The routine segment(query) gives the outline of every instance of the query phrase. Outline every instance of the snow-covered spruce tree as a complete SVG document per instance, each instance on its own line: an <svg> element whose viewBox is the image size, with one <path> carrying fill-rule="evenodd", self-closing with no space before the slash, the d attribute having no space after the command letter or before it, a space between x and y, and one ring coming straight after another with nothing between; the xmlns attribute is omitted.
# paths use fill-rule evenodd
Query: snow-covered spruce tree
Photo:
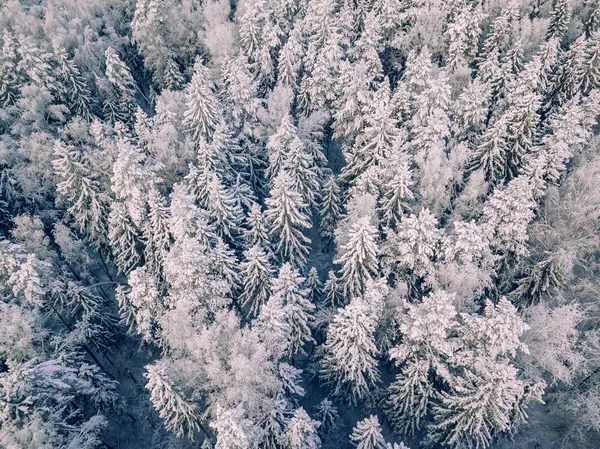
<svg viewBox="0 0 600 449"><path fill-rule="evenodd" d="M112 47L108 47L105 52L106 64L106 76L115 87L118 93L118 101L117 106L122 112L126 121L132 120L135 112L135 93L137 86L135 81L128 67L121 59L116 51Z"/></svg>
<svg viewBox="0 0 600 449"><path fill-rule="evenodd" d="M440 232L437 228L437 221L428 209L422 209L419 215L412 214L404 219L398 227L397 232L391 234L384 250L385 256L385 266L393 270L409 269L417 277L426 277L433 268L433 262L439 242Z"/></svg>
<svg viewBox="0 0 600 449"><path fill-rule="evenodd" d="M344 293L343 286L339 278L336 276L335 271L331 270L328 273L328 277L324 284L323 291L325 295L325 304L331 308L335 308L343 304L344 297Z"/></svg>
<svg viewBox="0 0 600 449"><path fill-rule="evenodd" d="M373 103L365 118L366 126L364 130L358 137L347 158L349 163L344 167L342 176L343 180L351 184L356 183L358 178L373 166L379 166L390 154L395 141L398 137L398 130L392 117L391 96L389 81L387 77L379 86L373 97Z"/></svg>
<svg viewBox="0 0 600 449"><path fill-rule="evenodd" d="M249 307L250 314L256 314L260 311L260 307L266 302L271 293L271 278L274 270L269 261L266 253L260 245L255 244L244 252L244 258L240 268L240 274L243 290L241 297L243 305Z"/></svg>
<svg viewBox="0 0 600 449"><path fill-rule="evenodd" d="M114 202L111 206L110 213L108 219L108 240L114 256L116 265L121 273L127 273L137 266L142 261L142 239L139 231L132 221L123 202Z"/></svg>
<svg viewBox="0 0 600 449"><path fill-rule="evenodd" d="M216 431L216 443L213 449L256 449L262 437L261 430L254 425L251 420L245 418L245 410L239 405L235 408L227 410L218 405L215 420L209 424Z"/></svg>
<svg viewBox="0 0 600 449"><path fill-rule="evenodd" d="M368 281L372 280L376 274L378 269L378 261L379 249L376 242L377 232L376 228L372 225L369 217L362 217L351 226L347 242L341 250L341 255L334 263L341 265L340 276L344 291L345 298L350 299L362 296L365 290Z"/></svg>
<svg viewBox="0 0 600 449"><path fill-rule="evenodd" d="M315 267L311 267L305 282L308 290L308 299L314 304L318 303L320 299L322 292L323 284L320 279L317 269Z"/></svg>
<svg viewBox="0 0 600 449"><path fill-rule="evenodd" d="M377 316L373 310L373 305L369 304L362 298L356 298L345 308L340 309L329 326L327 334L327 340L324 347L325 354L322 363L322 374L324 378L333 384L333 392L337 397L354 405L362 403L372 394L373 389L379 381L380 377L376 358L378 351L375 345L374 337L377 324Z"/></svg>
<svg viewBox="0 0 600 449"><path fill-rule="evenodd" d="M274 180L270 195L266 200L267 208L265 216L269 225L269 234L273 242L276 254L284 261L289 261L298 266L303 267L306 261L310 239L303 234L304 230L309 229L312 225L307 214L307 207L302 198L301 194L294 189L294 180L283 170Z"/></svg>
<svg viewBox="0 0 600 449"><path fill-rule="evenodd" d="M286 429L282 436L282 444L288 449L319 449L321 446L321 440L317 433L320 422L312 420L304 409L301 407L294 411L293 415L286 425Z"/></svg>
<svg viewBox="0 0 600 449"><path fill-rule="evenodd" d="M281 304L282 309L284 314L284 318L290 329L290 333L287 337L289 341L288 355L292 357L296 354L304 352L303 346L307 343L313 341L310 325L312 320L312 313L316 307L307 298L307 291L301 288L304 278L300 276L299 272L290 263L286 263L280 267L278 275L272 282L272 298L269 300Z"/></svg>
<svg viewBox="0 0 600 449"><path fill-rule="evenodd" d="M298 130L294 124L292 115L288 113L281 119L281 122L275 133L269 137L266 146L267 153L269 160L269 165L267 171L268 178L272 180L277 176L285 165L291 151L295 147L302 150L303 144L297 134Z"/></svg>
<svg viewBox="0 0 600 449"><path fill-rule="evenodd" d="M234 129L240 129L246 135L253 135L256 124L258 111L260 104L257 93L258 89L258 84L253 77L250 71L250 67L246 58L242 56L228 58L223 65L223 94L225 99L225 103L229 106L229 113L234 122Z"/></svg>
<svg viewBox="0 0 600 449"><path fill-rule="evenodd" d="M330 432L336 429L339 424L339 414L337 408L333 404L331 400L325 397L316 407L316 412L315 416L320 422L319 430L323 432Z"/></svg>
<svg viewBox="0 0 600 449"><path fill-rule="evenodd" d="M290 149L285 162L283 168L291 177L294 181L294 187L302 196L306 204L310 207L316 206L316 200L319 196L320 186L318 175L317 168L311 154L309 154L303 145L297 145L293 144Z"/></svg>
<svg viewBox="0 0 600 449"><path fill-rule="evenodd" d="M56 141L54 147L55 158L52 163L56 174L60 180L56 187L60 198L69 202L68 212L74 219L79 231L88 235L91 241L99 248L106 237L107 208L105 202L107 198L101 191L100 186L91 178L91 174L87 168L81 161L81 155L76 149L67 147L60 141Z"/></svg>
<svg viewBox="0 0 600 449"><path fill-rule="evenodd" d="M164 258L168 252L172 242L172 235L170 229L169 222L170 216L163 197L156 188L151 188L148 194L148 219L144 226L143 233L145 245L144 250L144 257L147 269L153 274L157 276L161 275L163 268Z"/></svg>
<svg viewBox="0 0 600 449"><path fill-rule="evenodd" d="M452 303L452 296L441 290L426 296L420 304L406 304L407 311L400 315L400 330L403 336L402 343L390 350L390 357L401 369L396 378L389 388L388 405L388 416L395 430L399 433L412 435L420 429L431 407L431 402L435 395L431 377L432 372L447 382L452 381L446 363L446 358L451 356L456 343L448 337L457 326L456 311Z"/></svg>
<svg viewBox="0 0 600 449"><path fill-rule="evenodd" d="M148 273L145 267L139 267L129 273L128 282L131 288L127 295L127 301L122 304L128 306L123 308L124 316L121 317L125 322L129 321L129 314L133 319L132 323L136 333L138 333L146 343L152 342L158 336L157 327L157 321L163 311L162 299L158 289L158 281L152 274Z"/></svg>
<svg viewBox="0 0 600 449"><path fill-rule="evenodd" d="M382 433L382 429L377 416L371 415L371 416L359 421L353 429L350 439L358 449L386 449L386 443Z"/></svg>
<svg viewBox="0 0 600 449"><path fill-rule="evenodd" d="M329 240L333 240L335 228L341 216L341 192L335 176L330 176L325 183L323 187L323 192L321 200L321 206L319 211L321 219L319 230L322 237Z"/></svg>
<svg viewBox="0 0 600 449"><path fill-rule="evenodd" d="M274 59L274 53L276 48L280 45L282 31L275 19L274 13L270 3L266 0L261 0L247 4L244 13L238 17L239 23L240 48L252 66L252 71L261 84L268 84L273 80L275 66Z"/></svg>
<svg viewBox="0 0 600 449"><path fill-rule="evenodd" d="M235 200L223 184L217 175L213 173L209 175L206 186L206 193L205 208L208 214L210 224L213 226L217 234L228 241L233 243L238 239L241 234L242 211L237 205Z"/></svg>
<svg viewBox="0 0 600 449"><path fill-rule="evenodd" d="M268 229L265 217L258 203L253 203L246 217L246 226L247 228L244 233L246 243L249 247L251 246L258 245L266 251L270 248L270 241L268 233Z"/></svg>
<svg viewBox="0 0 600 449"><path fill-rule="evenodd" d="M202 138L206 139L210 138L219 120L219 103L214 91L214 85L210 79L208 69L199 58L194 65L194 72L192 78L185 91L186 97L186 109L184 113L184 117L183 124L187 129L195 143L198 144Z"/></svg>
<svg viewBox="0 0 600 449"><path fill-rule="evenodd" d="M59 71L58 78L63 82L65 99L68 103L69 108L71 112L80 116L85 120L89 122L92 118L92 103L91 92L88 87L86 79L82 75L80 70L73 60L69 59L65 50L61 48L57 48L54 52L54 56L58 63Z"/></svg>
<svg viewBox="0 0 600 449"><path fill-rule="evenodd" d="M504 188L496 190L485 204L483 219L494 237L492 241L494 246L507 256L521 256L527 253L526 244L528 240L527 227L534 216L534 211L536 207L536 203L533 197L534 185L529 177L522 175L508 183Z"/></svg>
<svg viewBox="0 0 600 449"><path fill-rule="evenodd" d="M165 64L164 74L163 75L165 86L168 90L177 91L183 87L185 80L178 65L176 61L171 58L169 58Z"/></svg>
<svg viewBox="0 0 600 449"><path fill-rule="evenodd" d="M571 17L571 6L569 0L557 0L555 3L554 8L551 15L546 37L548 40L554 38L561 39L567 30Z"/></svg>
<svg viewBox="0 0 600 449"><path fill-rule="evenodd" d="M177 436L181 437L185 436L193 440L196 433L201 429L201 418L200 413L195 404L189 401L179 392L174 387L167 375L166 375L160 364L149 365L146 367L147 371L144 376L149 380L145 387L150 391L150 400L164 422L167 429L172 430Z"/></svg>
<svg viewBox="0 0 600 449"><path fill-rule="evenodd" d="M403 155L395 157L390 157L391 163L386 163L382 175L382 180L380 204L379 210L384 224L395 229L405 213L411 211L410 203L414 198L412 187L414 183L412 179L412 173L409 167L409 163Z"/></svg>

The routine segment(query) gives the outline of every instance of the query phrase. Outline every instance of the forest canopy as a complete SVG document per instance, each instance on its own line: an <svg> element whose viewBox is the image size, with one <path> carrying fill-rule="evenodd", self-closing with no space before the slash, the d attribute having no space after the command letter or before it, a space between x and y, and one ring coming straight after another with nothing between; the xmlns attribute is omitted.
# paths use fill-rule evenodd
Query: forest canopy
<svg viewBox="0 0 600 449"><path fill-rule="evenodd" d="M82 0L0 0L0 449L378 449L599 448L600 431L600 0Z"/></svg>

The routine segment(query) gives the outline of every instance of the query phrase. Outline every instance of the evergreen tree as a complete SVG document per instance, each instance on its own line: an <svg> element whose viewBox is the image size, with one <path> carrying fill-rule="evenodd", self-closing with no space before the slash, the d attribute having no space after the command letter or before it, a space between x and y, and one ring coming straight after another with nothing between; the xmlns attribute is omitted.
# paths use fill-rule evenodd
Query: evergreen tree
<svg viewBox="0 0 600 449"><path fill-rule="evenodd" d="M209 77L208 70L199 58L194 65L194 70L192 78L185 91L187 109L185 110L183 124L187 129L196 145L199 145L202 138L206 139L210 139L219 120L219 105L218 100L214 92L214 86Z"/></svg>
<svg viewBox="0 0 600 449"><path fill-rule="evenodd" d="M277 23L272 9L266 0L259 0L259 1L248 4L244 13L239 19L239 26L240 46L242 51L252 65L255 77L261 81L261 84L268 84L273 80L274 72L274 51L281 43L281 37L282 31Z"/></svg>
<svg viewBox="0 0 600 449"><path fill-rule="evenodd" d="M87 83L80 70L74 62L68 58L66 51L60 48L55 50L55 57L58 63L59 72L58 77L64 83L65 95L70 111L80 116L87 121L91 121L92 115L91 107L92 105L91 92L87 86Z"/></svg>
<svg viewBox="0 0 600 449"><path fill-rule="evenodd" d="M333 240L335 228L341 216L341 193L335 176L330 176L325 183L323 189L323 194L321 200L321 207L319 211L321 218L319 229L322 237L329 240Z"/></svg>
<svg viewBox="0 0 600 449"><path fill-rule="evenodd" d="M273 180L285 166L290 153L296 148L302 151L303 147L302 141L297 135L298 131L294 124L291 114L286 114L282 119L280 124L276 132L270 136L267 142L266 148L269 160L269 166L267 170L267 175L270 180Z"/></svg>
<svg viewBox="0 0 600 449"><path fill-rule="evenodd" d="M125 204L121 202L114 202L111 206L110 213L108 219L108 234L109 244L112 249L116 264L120 272L127 274L140 263L142 259L141 254L141 237L139 232L133 223L127 211Z"/></svg>
<svg viewBox="0 0 600 449"><path fill-rule="evenodd" d="M301 407L294 411L294 414L287 424L284 434L282 436L282 441L286 449L319 449L321 446L321 441L317 433L320 423L311 419L304 409Z"/></svg>
<svg viewBox="0 0 600 449"><path fill-rule="evenodd" d="M164 203L164 200L158 191L154 188L150 190L148 197L148 220L144 227L143 233L145 244L144 253L144 257L148 270L153 274L159 276L162 272L164 258L168 252L172 243L172 237L169 225L170 218L168 209Z"/></svg>
<svg viewBox="0 0 600 449"><path fill-rule="evenodd" d="M246 241L248 246L258 245L267 251L270 246L267 225L264 215L259 204L253 203L247 216L246 219L247 230L245 232Z"/></svg>
<svg viewBox="0 0 600 449"><path fill-rule="evenodd" d="M170 58L166 62L163 76L165 85L166 88L173 91L178 91L183 87L185 80L177 63L174 59Z"/></svg>
<svg viewBox="0 0 600 449"><path fill-rule="evenodd" d="M310 268L306 281L306 285L308 290L308 299L314 304L318 304L319 300L322 293L322 289L323 285L319 278L318 270L314 267Z"/></svg>
<svg viewBox="0 0 600 449"><path fill-rule="evenodd" d="M308 251L307 245L311 240L303 234L303 230L309 229L311 224L306 213L306 206L300 194L294 188L293 179L283 170L274 180L270 195L266 200L267 208L265 216L270 225L269 234L273 240L276 252L283 260L287 260L302 267L306 262Z"/></svg>
<svg viewBox="0 0 600 449"><path fill-rule="evenodd" d="M392 115L390 98L391 94L389 84L389 80L385 79L374 95L372 108L369 112L365 119L366 125L364 132L359 135L352 149L348 165L344 167L343 179L349 182L355 182L358 177L369 170L370 167L380 165L385 158L389 156L398 134Z"/></svg>
<svg viewBox="0 0 600 449"><path fill-rule="evenodd" d="M581 91L585 94L589 93L591 90L600 86L600 30L596 30L590 37L587 44L579 70L578 77L581 81Z"/></svg>
<svg viewBox="0 0 600 449"><path fill-rule="evenodd" d="M315 416L319 419L320 423L319 429L324 432L330 432L335 429L339 424L339 414L336 407L335 407L330 399L324 398L316 407L317 411Z"/></svg>
<svg viewBox="0 0 600 449"><path fill-rule="evenodd" d="M290 87L295 90L297 86L299 74L302 62L302 58L304 51L301 33L299 24L298 26L297 24L291 32L287 41L283 46L279 54L277 67L278 75L277 82L281 85Z"/></svg>
<svg viewBox="0 0 600 449"><path fill-rule="evenodd" d="M147 371L144 376L149 380L146 387L150 392L150 400L164 422L167 429L171 430L179 437L186 436L193 440L195 433L201 428L201 417L196 405L188 401L181 393L176 390L159 362L158 364L150 365L146 367Z"/></svg>
<svg viewBox="0 0 600 449"><path fill-rule="evenodd" d="M325 354L322 364L324 377L334 384L334 394L343 400L355 405L361 403L372 394L372 389L379 383L380 376L375 357L378 353L374 340L377 323L377 318L374 314L371 305L361 298L355 298L349 305L338 311L328 328L327 339L325 346Z"/></svg>
<svg viewBox="0 0 600 449"><path fill-rule="evenodd" d="M154 341L157 336L157 324L160 317L164 310L158 287L158 281L152 274L148 273L145 267L139 267L129 273L128 282L131 288L127 295L127 302L123 301L125 315L123 317L125 322L129 321L129 315L131 314L133 328L142 338L144 342L149 343Z"/></svg>
<svg viewBox="0 0 600 449"><path fill-rule="evenodd" d="M107 233L106 228L107 224L106 199L102 193L99 184L92 179L88 168L81 162L82 156L76 149L65 146L62 142L57 140L54 146L54 154L56 158L52 162L56 173L60 180L57 186L58 197L69 202L68 214L72 215L80 232L88 234L92 242L98 247L105 239Z"/></svg>
<svg viewBox="0 0 600 449"><path fill-rule="evenodd" d="M388 256L387 265L391 268L397 265L401 268L405 268L410 270L417 276L423 277L430 273L433 268L433 262L439 241L439 232L437 228L437 221L428 209L422 209L418 216L413 214L403 220L400 224L397 232L391 235L387 244L386 252Z"/></svg>
<svg viewBox="0 0 600 449"><path fill-rule="evenodd" d="M272 275L274 271L263 248L259 244L255 244L244 252L244 260L240 266L240 276L242 281L243 289L241 296L242 303L250 308L250 314L257 314L262 306L270 296L271 290L270 284Z"/></svg>
<svg viewBox="0 0 600 449"><path fill-rule="evenodd" d="M258 96L258 83L253 79L247 59L242 56L235 58L230 58L224 63L223 72L223 94L230 107L229 109L235 125L235 129L241 129L245 134L252 135L255 124L260 103Z"/></svg>
<svg viewBox="0 0 600 449"><path fill-rule="evenodd" d="M343 286L339 278L337 278L335 273L332 269L328 273L328 277L324 285L324 291L325 295L326 303L328 307L335 308L342 305L344 297Z"/></svg>
<svg viewBox="0 0 600 449"><path fill-rule="evenodd" d="M242 212L231 195L216 174L211 174L206 185L206 209L210 218L210 222L214 227L217 234L231 242L235 242L241 232L240 226L242 218Z"/></svg>
<svg viewBox="0 0 600 449"><path fill-rule="evenodd" d="M533 198L533 185L530 179L524 175L512 180L505 188L497 189L484 206L484 221L494 237L492 241L494 246L504 253L519 256L527 254L526 244L528 239L527 230L529 222L533 219L536 203Z"/></svg>
<svg viewBox="0 0 600 449"><path fill-rule="evenodd" d="M256 449L261 438L261 432L249 419L245 418L245 410L239 405L235 408L226 410L217 405L216 419L209 424L215 430L217 435L215 449Z"/></svg>
<svg viewBox="0 0 600 449"><path fill-rule="evenodd" d="M349 299L359 297L364 293L367 282L372 279L377 272L378 266L378 258L379 250L376 241L377 230L370 222L370 217L363 217L354 223L350 229L347 243L343 246L341 256L334 262L341 265L341 281L344 287L344 296Z"/></svg>
<svg viewBox="0 0 600 449"><path fill-rule="evenodd" d="M569 0L556 0L550 19L550 23L547 31L546 38L548 40L554 38L561 40L567 30L571 17L571 8Z"/></svg>
<svg viewBox="0 0 600 449"><path fill-rule="evenodd" d="M387 171L386 169L383 174L385 179L388 171L392 173L390 179L386 179L382 183L382 197L380 201L380 211L382 215L383 222L387 225L395 228L402 219L405 212L411 210L409 202L414 199L414 195L411 190L413 183L411 171L407 161L403 158L395 164L393 162ZM396 158L391 158L395 162Z"/></svg>
<svg viewBox="0 0 600 449"><path fill-rule="evenodd" d="M386 449L386 443L382 433L382 429L377 416L372 415L358 422L350 436L351 441L356 445L357 449Z"/></svg>
<svg viewBox="0 0 600 449"><path fill-rule="evenodd" d="M291 356L304 352L303 347L305 343L314 341L311 335L310 324L312 320L312 313L316 307L307 298L307 291L301 288L304 278L300 276L298 270L294 269L289 263L285 263L280 269L277 278L274 279L272 285L272 299L276 302L280 303L283 309L285 320L288 324L290 329L288 354Z"/></svg>

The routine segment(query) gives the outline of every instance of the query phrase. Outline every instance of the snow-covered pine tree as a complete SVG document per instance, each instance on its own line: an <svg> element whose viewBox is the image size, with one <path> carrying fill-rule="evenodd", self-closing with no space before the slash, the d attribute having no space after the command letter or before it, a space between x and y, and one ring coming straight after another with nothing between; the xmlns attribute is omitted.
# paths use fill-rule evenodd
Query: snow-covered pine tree
<svg viewBox="0 0 600 449"><path fill-rule="evenodd" d="M246 223L247 229L245 232L245 239L248 247L258 245L265 250L268 250L270 246L269 238L266 220L259 204L257 203L253 203L246 218Z"/></svg>
<svg viewBox="0 0 600 449"><path fill-rule="evenodd" d="M170 216L169 211L161 194L156 188L151 188L148 194L148 219L143 228L143 234L145 243L144 256L146 266L150 273L160 277L163 268L164 258L168 252L172 242L172 236L169 225Z"/></svg>
<svg viewBox="0 0 600 449"><path fill-rule="evenodd" d="M121 317L126 323L129 319L129 314L133 319L133 326L136 332L141 336L143 341L147 343L153 342L158 335L157 328L158 320L164 311L163 302L158 289L158 279L148 272L145 267L139 267L128 274L128 283L131 288L127 295L127 302L123 301L125 315Z"/></svg>
<svg viewBox="0 0 600 449"><path fill-rule="evenodd" d="M272 282L272 300L281 304L284 314L285 320L288 324L290 329L290 333L287 337L289 341L288 355L292 357L297 354L304 352L303 346L307 343L313 341L310 326L313 318L312 313L315 309L315 305L310 302L307 298L307 291L301 288L305 279L301 277L297 269L294 269L290 263L286 263L281 266L277 277Z"/></svg>
<svg viewBox="0 0 600 449"><path fill-rule="evenodd" d="M323 432L330 432L335 429L339 424L339 414L337 408L333 404L331 400L325 397L316 407L316 412L315 416L320 422L319 430Z"/></svg>
<svg viewBox="0 0 600 449"><path fill-rule="evenodd" d="M554 38L561 40L566 32L570 21L572 12L570 2L569 0L557 0L554 5L554 8L550 17L550 23L546 35L546 39L549 40Z"/></svg>
<svg viewBox="0 0 600 449"><path fill-rule="evenodd" d="M319 230L322 237L327 240L332 241L334 237L334 233L337 223L341 217L341 192L337 182L337 178L333 175L331 175L324 184L320 210L319 211L321 219Z"/></svg>
<svg viewBox="0 0 600 449"><path fill-rule="evenodd" d="M294 189L294 180L283 170L274 180L270 195L266 200L267 208L265 216L269 224L269 235L274 243L275 251L282 260L291 262L301 267L306 263L306 256L309 251L307 246L310 242L309 238L304 235L303 231L308 229L312 226L306 212L307 207L302 198L301 194Z"/></svg>
<svg viewBox="0 0 600 449"><path fill-rule="evenodd" d="M165 67L163 77L164 83L166 88L173 91L177 91L183 88L185 80L177 63L173 58L168 58L167 62L165 63Z"/></svg>
<svg viewBox="0 0 600 449"><path fill-rule="evenodd" d="M240 267L240 275L243 287L241 298L243 305L249 307L250 313L256 315L260 311L260 307L266 302L270 295L271 291L271 278L274 271L263 248L259 244L255 244L244 252L244 259Z"/></svg>
<svg viewBox="0 0 600 449"><path fill-rule="evenodd" d="M347 242L341 250L341 255L334 263L341 265L341 280L344 290L344 295L347 300L362 296L364 292L368 281L373 279L377 272L378 268L378 261L379 249L376 242L377 234L377 229L372 225L370 217L363 217L353 223L350 229Z"/></svg>
<svg viewBox="0 0 600 449"><path fill-rule="evenodd" d="M522 175L514 179L504 187L495 191L485 204L483 218L484 222L494 237L492 241L493 246L508 256L522 256L528 253L526 245L528 240L527 229L528 225L533 218L536 203L533 197L534 185L527 176Z"/></svg>
<svg viewBox="0 0 600 449"><path fill-rule="evenodd" d="M186 109L184 113L184 117L183 124L187 129L196 145L198 145L202 138L206 139L210 139L215 128L220 119L219 114L219 103L214 91L214 86L210 78L208 70L199 57L194 65L194 70L192 78L185 91L186 97Z"/></svg>
<svg viewBox="0 0 600 449"><path fill-rule="evenodd" d="M63 83L65 91L66 100L71 112L80 116L87 121L91 121L92 115L92 103L91 92L87 85L86 79L82 75L80 70L74 62L68 58L66 51L62 48L55 48L54 55L58 63L59 72L57 76Z"/></svg>
<svg viewBox="0 0 600 449"><path fill-rule="evenodd" d="M382 218L382 222L387 226L396 227L406 212L410 212L411 208L409 204L415 197L411 189L414 183L412 179L412 174L408 162L404 156L390 158L392 163L386 163L382 175L384 177L381 188L380 211Z"/></svg>
<svg viewBox="0 0 600 449"><path fill-rule="evenodd" d="M425 277L430 274L433 267L433 263L439 242L440 232L437 228L437 221L428 209L425 208L420 211L419 215L412 214L404 219L398 227L398 232L390 234L385 250L386 256L385 265L390 269L401 268L407 269L419 277Z"/></svg>
<svg viewBox="0 0 600 449"><path fill-rule="evenodd" d="M148 380L146 387L150 392L150 400L164 422L167 429L171 430L179 437L185 436L193 440L195 435L201 429L201 418L200 413L196 405L189 401L179 392L175 388L159 362L156 364L146 366L147 371L144 375Z"/></svg>
<svg viewBox="0 0 600 449"><path fill-rule="evenodd" d="M310 207L316 206L316 200L319 196L320 186L317 169L315 162L312 157L307 151L303 145L292 144L290 148L283 166L283 168L290 176L294 181L294 187L302 196L305 203Z"/></svg>
<svg viewBox="0 0 600 449"><path fill-rule="evenodd" d="M449 383L451 379L445 361L451 355L456 343L448 337L457 326L456 311L452 303L453 297L444 291L437 291L426 296L420 304L407 304L407 311L399 315L402 342L390 350L390 357L401 369L389 389L387 414L394 428L400 433L412 435L421 428L425 417L430 409L435 390L432 384L432 373Z"/></svg>
<svg viewBox="0 0 600 449"><path fill-rule="evenodd" d="M387 77L379 86L373 97L373 101L365 118L366 126L363 132L359 134L349 156L348 164L344 167L342 177L347 182L353 185L361 175L367 172L373 166L379 166L389 156L399 134L392 116L391 94L389 81Z"/></svg>
<svg viewBox="0 0 600 449"><path fill-rule="evenodd" d="M250 67L244 55L228 59L224 62L223 69L223 94L226 103L229 107L229 111L234 123L233 129L240 130L246 135L251 135L255 132L253 129L256 125L258 110L261 104L258 98L258 84L253 77L250 71Z"/></svg>
<svg viewBox="0 0 600 449"><path fill-rule="evenodd" d="M210 427L214 429L216 433L216 443L213 449L257 449L262 436L261 431L253 422L245 417L245 409L240 405L231 409L224 409L218 404L216 412L216 418L210 423Z"/></svg>
<svg viewBox="0 0 600 449"><path fill-rule="evenodd" d="M581 81L580 86L582 93L586 94L593 89L600 87L600 28L592 34L588 40L579 70L578 77Z"/></svg>
<svg viewBox="0 0 600 449"><path fill-rule="evenodd" d="M102 194L99 184L92 179L90 171L81 161L82 155L74 148L68 147L58 139L54 146L54 154L55 158L52 162L56 174L60 180L56 187L60 199L65 199L69 204L67 211L73 217L79 231L88 235L92 243L98 248L105 240L107 232L106 228L107 224L106 196Z"/></svg>
<svg viewBox="0 0 600 449"><path fill-rule="evenodd" d="M353 429L350 439L357 448L358 449L386 449L386 443L382 433L383 429L382 429L377 416L372 415L360 421L359 421Z"/></svg>
<svg viewBox="0 0 600 449"><path fill-rule="evenodd" d="M277 79L277 83L284 86L288 86L295 90L296 90L304 51L300 26L301 22L299 22L290 33L287 41L283 46L279 54L277 68L278 75Z"/></svg>
<svg viewBox="0 0 600 449"><path fill-rule="evenodd" d="M286 429L282 436L282 441L286 449L320 449L321 445L321 440L317 434L320 423L318 421L312 420L304 409L301 407L294 411L293 415L286 425Z"/></svg>
<svg viewBox="0 0 600 449"><path fill-rule="evenodd" d="M325 304L326 302L327 307L335 308L343 304L344 297L344 293L343 286L339 278L336 276L335 271L331 270L328 273L328 277L324 284Z"/></svg>
<svg viewBox="0 0 600 449"><path fill-rule="evenodd" d="M269 137L266 146L267 153L269 160L269 165L267 169L267 176L271 181L277 176L285 165L289 154L294 147L303 148L303 145L297 134L297 129L293 122L292 114L287 113L282 119L277 131Z"/></svg>
<svg viewBox="0 0 600 449"><path fill-rule="evenodd" d="M121 59L116 51L111 47L107 47L105 52L106 64L106 75L110 82L117 88L119 95L118 102L118 106L126 115L126 120L132 120L135 109L135 93L137 86L135 81L128 67Z"/></svg>
<svg viewBox="0 0 600 449"><path fill-rule="evenodd" d="M318 271L315 267L311 267L308 274L306 281L306 286L308 290L308 298L313 304L317 304L319 301L322 293L322 289L323 285L319 277Z"/></svg>
<svg viewBox="0 0 600 449"><path fill-rule="evenodd" d="M239 28L240 46L243 53L251 64L255 77L259 80L261 85L266 85L270 84L274 76L274 54L275 50L281 43L281 37L282 31L276 22L272 7L267 0L258 0L258 1L247 4L244 13L238 18L239 22Z"/></svg>
<svg viewBox="0 0 600 449"><path fill-rule="evenodd" d="M142 241L140 233L132 221L124 203L116 201L112 203L108 219L108 240L114 256L116 264L120 272L127 274L141 262L142 258Z"/></svg>
<svg viewBox="0 0 600 449"><path fill-rule="evenodd" d="M242 232L241 225L243 215L235 200L216 174L212 173L209 177L206 187L206 194L205 207L208 213L209 221L214 227L217 234L228 241L233 243L237 241Z"/></svg>
<svg viewBox="0 0 600 449"><path fill-rule="evenodd" d="M363 298L356 298L345 308L340 309L329 326L327 334L327 340L324 347L325 354L322 363L322 373L325 379L333 383L334 395L353 405L361 404L371 395L380 378L376 357L379 353L375 345L374 337L377 324L377 317L373 310L373 306L368 304Z"/></svg>

